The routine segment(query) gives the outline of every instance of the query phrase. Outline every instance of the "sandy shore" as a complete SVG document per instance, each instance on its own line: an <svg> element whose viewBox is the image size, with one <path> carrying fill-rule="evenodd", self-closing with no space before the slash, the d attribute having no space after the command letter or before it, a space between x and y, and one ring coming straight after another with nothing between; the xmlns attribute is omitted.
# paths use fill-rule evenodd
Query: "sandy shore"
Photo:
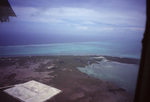
<svg viewBox="0 0 150 102"><path fill-rule="evenodd" d="M116 86L112 83L107 81L102 80L91 77L85 74L80 72L77 68L78 67L83 67L88 64L96 63L96 61L101 61L101 59L100 58L96 59L91 58L94 57L98 57L96 56L29 56L25 57L18 57L0 58L0 87L23 83L31 80L35 80L42 83L55 87L63 91L62 93L61 93L46 102L130 102L132 101L128 93L123 89ZM139 60L126 58L121 58L115 57L105 56L107 59L116 61L124 63L137 64L138 64ZM13 102L13 100L9 99L7 95L3 95L2 90L0 90L1 92L0 99L5 101L10 100ZM16 101L18 100L14 100L14 102Z"/></svg>

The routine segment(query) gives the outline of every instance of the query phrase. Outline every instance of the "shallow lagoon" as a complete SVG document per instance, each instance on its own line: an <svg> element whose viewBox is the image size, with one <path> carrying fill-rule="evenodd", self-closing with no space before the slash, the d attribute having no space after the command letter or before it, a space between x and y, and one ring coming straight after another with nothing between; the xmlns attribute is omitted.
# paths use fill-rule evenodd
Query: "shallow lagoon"
<svg viewBox="0 0 150 102"><path fill-rule="evenodd" d="M100 63L98 64L94 64L83 67L78 67L78 69L82 72L94 77L106 80L106 81L110 81L114 83L120 87L124 89L128 92L133 96L134 96L136 85L136 84L138 73L139 66L137 65L131 64L127 64L116 62L112 62L114 61L108 62L102 61L97 63Z"/></svg>

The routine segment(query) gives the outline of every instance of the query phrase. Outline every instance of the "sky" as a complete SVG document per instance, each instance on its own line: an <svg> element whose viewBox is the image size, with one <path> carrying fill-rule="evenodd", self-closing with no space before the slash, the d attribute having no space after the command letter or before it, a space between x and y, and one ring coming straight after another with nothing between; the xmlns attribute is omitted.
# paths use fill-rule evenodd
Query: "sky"
<svg viewBox="0 0 150 102"><path fill-rule="evenodd" d="M127 39L132 40L136 40L140 41L142 39L145 27L146 16L145 12L146 12L146 0L9 0L12 7L17 16L18 17L10 17L10 22L0 24L0 46L11 45L34 44L44 44L53 43L72 42L93 41L106 40L122 40Z"/></svg>

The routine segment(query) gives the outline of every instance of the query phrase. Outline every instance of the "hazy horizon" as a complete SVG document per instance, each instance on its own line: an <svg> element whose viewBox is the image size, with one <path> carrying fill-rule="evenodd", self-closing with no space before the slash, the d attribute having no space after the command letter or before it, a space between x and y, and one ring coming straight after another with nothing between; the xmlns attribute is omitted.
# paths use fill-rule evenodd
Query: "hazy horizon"
<svg viewBox="0 0 150 102"><path fill-rule="evenodd" d="M129 41L141 42L143 35L145 27L146 13L145 15L146 9L146 1L144 0L86 0L31 0L33 1L27 0L9 0L10 3L17 16L18 17L10 17L10 22L0 24L0 46L17 45L41 44L61 43L76 42L82 42L101 41L105 40L105 41L109 40L118 41Z"/></svg>

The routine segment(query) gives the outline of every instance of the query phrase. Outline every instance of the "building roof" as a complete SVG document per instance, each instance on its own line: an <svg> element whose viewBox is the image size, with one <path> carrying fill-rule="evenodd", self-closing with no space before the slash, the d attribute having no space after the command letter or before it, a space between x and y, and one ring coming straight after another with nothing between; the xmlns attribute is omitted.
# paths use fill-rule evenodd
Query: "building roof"
<svg viewBox="0 0 150 102"><path fill-rule="evenodd" d="M30 81L22 84L15 85L14 87L6 89L5 91L4 89L4 92L17 99L24 102L43 102L51 98L61 92L62 91L58 89L44 84L33 80Z"/></svg>

